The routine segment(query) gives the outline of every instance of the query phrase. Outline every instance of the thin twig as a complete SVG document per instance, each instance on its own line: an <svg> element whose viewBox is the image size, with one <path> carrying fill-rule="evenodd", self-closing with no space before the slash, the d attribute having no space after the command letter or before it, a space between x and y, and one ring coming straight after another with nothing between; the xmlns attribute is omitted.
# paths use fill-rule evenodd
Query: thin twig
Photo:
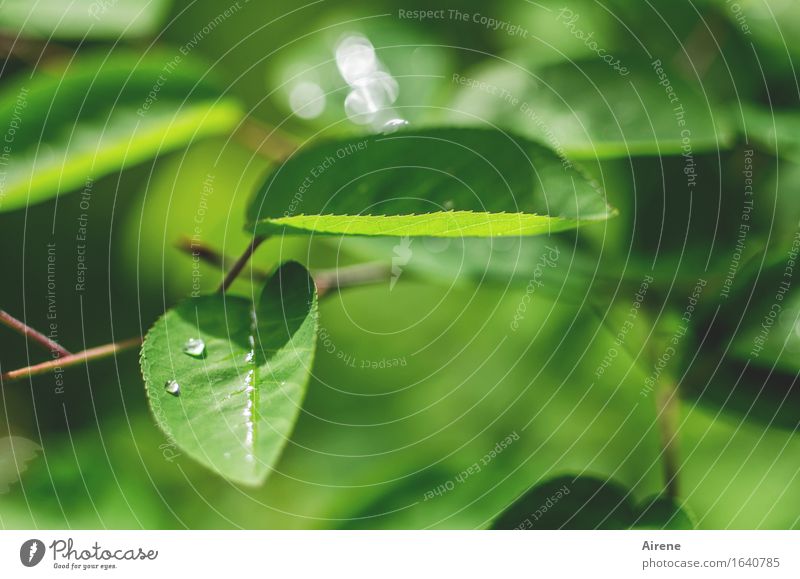
<svg viewBox="0 0 800 579"><path fill-rule="evenodd" d="M678 438L677 432L679 420L679 396L677 387L672 380L666 379L656 393L656 399L665 479L665 492L668 497L675 499L679 497L679 462L677 442Z"/></svg>
<svg viewBox="0 0 800 579"><path fill-rule="evenodd" d="M266 236L258 236L253 238L247 249L245 251L237 260L227 273L218 291L221 293L225 292L239 275L246 265L250 258L256 250L267 238Z"/></svg>
<svg viewBox="0 0 800 579"><path fill-rule="evenodd" d="M388 280L390 276L390 266L377 262L368 263L360 264L338 268L316 270L312 272L320 297L332 290L384 281ZM228 257L214 249L199 242L193 241L186 237L182 237L176 244L179 249L212 265L223 267L225 262L229 261ZM269 277L268 272L254 268L251 271L253 280L264 281Z"/></svg>
<svg viewBox="0 0 800 579"><path fill-rule="evenodd" d="M40 345L60 358L71 355L71 353L66 349L48 337L19 320L4 310L0 310L0 322L8 327Z"/></svg>
<svg viewBox="0 0 800 579"><path fill-rule="evenodd" d="M205 262L224 269L224 264L231 261L231 258L212 248L200 242L193 241L189 238L184 236L176 243L176 247L182 251ZM251 271L253 279L260 281L266 280L269 276L267 272L253 267Z"/></svg>
<svg viewBox="0 0 800 579"><path fill-rule="evenodd" d="M391 270L386 264L374 262L327 270L319 270L313 273L313 277L316 284L319 298L334 290L385 281L389 281Z"/></svg>
<svg viewBox="0 0 800 579"><path fill-rule="evenodd" d="M41 375L52 370L78 365L82 362L100 359L137 346L142 343L141 337L100 346L72 354L68 352L62 357L42 363L0 374L0 383L10 383L29 376ZM332 290L389 280L390 268L381 263L367 263L328 270L318 270L314 275L320 299ZM226 290L243 268L252 254L264 238L254 238L247 250L227 274L220 291ZM182 241L177 247L190 252L197 251L200 257L212 263L222 266L225 260L223 255L207 247ZM254 275L267 277L267 273L254 271ZM32 332L39 333L21 324Z"/></svg>
<svg viewBox="0 0 800 579"><path fill-rule="evenodd" d="M110 357L116 353L139 346L143 341L137 337L119 342L107 344L38 364L8 372L0 375L0 383L10 383L31 376L41 375L53 370L74 366L84 362Z"/></svg>
<svg viewBox="0 0 800 579"><path fill-rule="evenodd" d="M263 157L275 162L284 162L298 147L298 140L277 128L263 124L251 117L247 117L235 134L236 139L252 151Z"/></svg>
<svg viewBox="0 0 800 579"><path fill-rule="evenodd" d="M44 43L40 41L24 38L0 31L0 56L13 57L17 59L25 64L37 67L50 68L56 68L52 64L51 59L66 59L72 52L53 42L48 42Z"/></svg>

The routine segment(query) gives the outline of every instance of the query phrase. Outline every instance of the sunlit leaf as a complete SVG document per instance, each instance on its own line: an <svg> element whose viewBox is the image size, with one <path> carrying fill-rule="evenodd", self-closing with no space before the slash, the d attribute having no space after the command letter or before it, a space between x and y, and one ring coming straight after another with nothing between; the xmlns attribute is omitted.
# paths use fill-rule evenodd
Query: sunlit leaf
<svg viewBox="0 0 800 579"><path fill-rule="evenodd" d="M474 129L432 129L321 143L303 149L271 173L251 204L248 216L251 226L259 234L302 233L386 236L473 237L534 235L574 228L583 223L607 219L613 215L596 186L573 166L542 146L497 131Z"/></svg>
<svg viewBox="0 0 800 579"><path fill-rule="evenodd" d="M59 194L85 186L86 182L187 145L204 136L228 132L241 119L242 111L237 101L224 95L205 80L206 70L179 55L152 55L143 57L120 53L106 57L96 56L77 58L60 74L40 69L30 78L26 75L0 93L0 130L5 132L3 156L5 168L4 180L0 185L0 210L8 211L46 200Z"/></svg>
<svg viewBox="0 0 800 579"><path fill-rule="evenodd" d="M290 262L279 269L269 281L255 306L245 299L217 294L189 300L170 310L150 330L143 345L141 363L151 408L158 424L183 452L232 481L253 485L264 481L285 445L298 416L311 370L316 341L317 315L316 291L307 271L300 264Z"/></svg>
<svg viewBox="0 0 800 579"><path fill-rule="evenodd" d="M136 0L70 0L66 2L49 1L45 2L31 2L27 0L4 0L0 14L0 27L25 37L48 39L80 40L85 39L117 39L123 37L142 37L155 33L166 14L170 5L170 0L147 0L143 2Z"/></svg>

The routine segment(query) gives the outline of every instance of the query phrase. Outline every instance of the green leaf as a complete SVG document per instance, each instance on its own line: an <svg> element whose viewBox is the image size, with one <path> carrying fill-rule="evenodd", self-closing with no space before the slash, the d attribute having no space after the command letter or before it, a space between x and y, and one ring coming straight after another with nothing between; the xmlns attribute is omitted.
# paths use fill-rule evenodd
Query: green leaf
<svg viewBox="0 0 800 579"><path fill-rule="evenodd" d="M689 145L691 154L726 148L732 143L733 133L723 115L705 100L702 94L662 62L660 68L648 63L625 58L623 70L618 71L601 60L570 61L539 67L528 67L526 55L516 63L514 57L489 63L460 77L461 88L452 106L452 122L462 125L491 125L512 129L574 159L612 158L645 155L678 155ZM676 110L678 106L684 107L681 119ZM666 76L663 81L659 72L662 68ZM675 92L667 94L667 85ZM673 93L679 100L671 102Z"/></svg>
<svg viewBox="0 0 800 579"><path fill-rule="evenodd" d="M290 262L280 268L268 282L256 306L242 298L216 294L186 301L166 313L147 334L142 350L141 364L151 408L159 426L189 456L233 481L251 485L262 483L275 463L290 434L298 415L310 374L316 344L317 300L315 287L307 271L299 264ZM206 345L202 353L187 354L184 350L189 340L199 340ZM179 387L177 395L169 393L167 384L174 388Z"/></svg>
<svg viewBox="0 0 800 579"><path fill-rule="evenodd" d="M574 228L583 223L608 219L615 213L606 204L596 185L568 162L541 146L499 131L476 129L430 129L320 143L300 151L271 173L251 204L248 217L257 234L304 233L385 236L473 237L534 235Z"/></svg>
<svg viewBox="0 0 800 579"><path fill-rule="evenodd" d="M493 522L492 529L578 529L582 530L597 529L627 529L631 528L672 529L693 528L693 523L688 514L671 499L664 497L650 498L638 507L633 504L631 492L614 482L588 476L563 476L548 481L534 487L516 501Z"/></svg>
<svg viewBox="0 0 800 579"><path fill-rule="evenodd" d="M797 4L795 0L771 0L767 3L760 0L738 0L734 3L726 0L714 0L710 2L717 5L720 13L730 20L732 29L749 45L753 46L752 50L758 54L758 60L768 72L774 72L785 75L785 78L793 78L795 67L793 63L800 55L800 46L797 41L800 30L800 21L797 17Z"/></svg>
<svg viewBox="0 0 800 579"><path fill-rule="evenodd" d="M790 289L791 268L800 244L800 236L792 242L783 244L772 259L762 264L757 261L749 268L756 276L752 282L735 285L727 301L706 327L697 332L697 361L690 366L688 376L680 383L685 395L717 411L732 414L738 422L745 420L769 427L795 431L800 424L800 391L797 387L797 377L800 370L800 292ZM743 268L736 276L748 275L749 271Z"/></svg>
<svg viewBox="0 0 800 579"><path fill-rule="evenodd" d="M22 475L28 468L27 464L35 459L42 448L34 442L24 437L18 436L0 437L0 493L5 493L9 491L10 486L19 480Z"/></svg>
<svg viewBox="0 0 800 579"><path fill-rule="evenodd" d="M514 503L494 521L492 528L499 529L614 529L627 528L635 517L635 511L630 501L630 494L622 487L614 483L591 477L564 476L556 478L534 487Z"/></svg>
<svg viewBox="0 0 800 579"><path fill-rule="evenodd" d="M800 292L795 291L789 294L783 303L777 300L770 302L765 300L755 301L750 304L750 311L745 315L741 329L732 340L731 353L742 361L749 360L752 364L769 369L773 368L793 374L800 372ZM768 291L768 284L759 284Z"/></svg>
<svg viewBox="0 0 800 579"><path fill-rule="evenodd" d="M0 190L0 211L14 210L84 186L89 181L187 145L205 136L229 132L242 118L242 110L235 100L222 94L205 79L208 70L177 54L138 56L126 53L116 53L104 59L98 56L76 58L63 72L54 73L39 69L30 79L26 76L0 93L0 132L4 133L3 159L6 172Z"/></svg>
<svg viewBox="0 0 800 579"><path fill-rule="evenodd" d="M115 40L121 38L138 38L154 34L169 10L169 0L150 0L143 2L136 0L71 0L67 2L44 2L32 3L27 0L4 0L0 14L0 28L9 30L11 34L32 38L74 40L92 39L97 40Z"/></svg>
<svg viewBox="0 0 800 579"><path fill-rule="evenodd" d="M800 163L800 115L796 111L778 110L769 111L752 106L744 106L742 110L741 130L746 137L773 154L781 156Z"/></svg>
<svg viewBox="0 0 800 579"><path fill-rule="evenodd" d="M701 342L696 338L696 361L692 363L680 384L681 396L707 408L709 413L718 416L723 413L738 424L755 423L761 428L782 429L793 432L800 428L800 391L797 387L797 345L792 339L798 310L788 310L773 320L771 307L762 303L751 304L743 317L741 302L731 302L717 315L713 326L699 330L696 335L706 338ZM758 284L755 291L760 291L763 286ZM741 334L737 335L737 325Z"/></svg>
<svg viewBox="0 0 800 579"><path fill-rule="evenodd" d="M638 529L669 530L687 530L695 528L695 524L690 514L674 500L668 497L656 496L644 501L637 515L633 528Z"/></svg>

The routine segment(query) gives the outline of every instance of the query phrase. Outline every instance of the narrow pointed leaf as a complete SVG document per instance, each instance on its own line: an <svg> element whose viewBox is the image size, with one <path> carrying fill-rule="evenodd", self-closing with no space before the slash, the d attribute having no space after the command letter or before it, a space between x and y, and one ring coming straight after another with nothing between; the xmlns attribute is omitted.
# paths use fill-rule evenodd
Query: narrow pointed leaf
<svg viewBox="0 0 800 579"><path fill-rule="evenodd" d="M294 262L280 268L268 282L257 304L241 298L216 294L189 300L166 313L148 333L142 349L141 364L151 408L158 424L184 453L230 480L251 485L262 483L276 461L290 434L298 416L311 370L316 341L317 301L314 284L305 268Z"/></svg>
<svg viewBox="0 0 800 579"><path fill-rule="evenodd" d="M304 148L271 173L251 204L248 214L250 225L258 234L297 233L384 236L473 237L536 235L573 228L583 223L607 219L614 214L596 185L568 161L542 146L499 131L478 129L430 129L320 143Z"/></svg>

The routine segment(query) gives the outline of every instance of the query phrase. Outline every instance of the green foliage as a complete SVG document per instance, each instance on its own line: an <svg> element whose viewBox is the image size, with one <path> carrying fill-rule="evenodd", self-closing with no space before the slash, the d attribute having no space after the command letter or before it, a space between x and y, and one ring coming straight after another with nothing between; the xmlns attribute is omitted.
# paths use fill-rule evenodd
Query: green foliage
<svg viewBox="0 0 800 579"><path fill-rule="evenodd" d="M776 110L764 110L751 106L745 106L742 112L741 129L745 137L752 140L761 147L774 154L779 155L800 163L800 115L796 111Z"/></svg>
<svg viewBox="0 0 800 579"><path fill-rule="evenodd" d="M209 84L203 67L179 55L155 53L143 57L120 51L106 57L98 55L77 58L59 72L39 68L30 78L26 75L5 88L0 96L0 127L8 127L5 137L8 161L4 180L4 194L0 199L0 211L16 210L84 186L87 182L185 146L205 136L229 132L241 119L242 111L238 103Z"/></svg>
<svg viewBox="0 0 800 579"><path fill-rule="evenodd" d="M695 526L693 519L683 506L679 505L673 500L667 497L654 497L642 502L633 529L680 530L693 529Z"/></svg>
<svg viewBox="0 0 800 579"><path fill-rule="evenodd" d="M473 0L458 7L465 16L401 17L397 5L234 3L236 11L206 0L172 7L168 1L7 2L0 11L6 58L0 112L0 225L7 270L21 283L0 284L0 307L29 314L49 313L50 246L58 248L59 340L79 344L75 319L87 317L83 343L105 334L94 312L113 312L113 335L139 335L142 326L166 310L147 335L140 359L147 397L130 358L66 372L64 406L51 404L51 374L33 380L32 389L4 387L3 413L10 438L0 439L0 487L13 493L0 507L3 526L462 528L541 528L688 529L697 523L705 528L797 527L796 453L800 450L799 325L796 254L800 144L793 59L798 53L796 1L762 0L637 3L607 0L500 2L490 11ZM371 285L339 292L327 284L320 326L314 285L304 267L292 262L278 269L255 300L238 297L286 259L299 259L315 271L370 261L390 277L344 282ZM343 39L371 42L379 68L346 80L336 51ZM663 496L663 429L674 428L682 499ZM270 236L225 294L208 295L254 235ZM346 107L347 97L377 78L387 105L360 118ZM23 341L0 342L3 368L31 363ZM28 443L11 477L4 477L2 440ZM93 293L74 289L73 254L90 269ZM92 196L44 202L92 183ZM661 413L666 380L681 394ZM38 459L34 423L49 460ZM137 168L132 166L186 148L185 152ZM551 477L562 472L593 472L594 476ZM210 65L187 58L188 46ZM245 108L252 120L236 133ZM284 160L290 143L303 143Z"/></svg>
<svg viewBox="0 0 800 579"><path fill-rule="evenodd" d="M542 146L497 131L476 129L431 129L323 143L303 149L270 174L248 210L249 227L259 234L294 233L400 236L467 237L537 235L576 227L582 223L608 219L615 213L605 202L596 185L570 164Z"/></svg>
<svg viewBox="0 0 800 579"><path fill-rule="evenodd" d="M305 269L297 263L288 263L277 270L265 287L255 306L245 299L217 294L186 301L166 313L149 332L142 348L141 364L151 408L160 427L180 448L198 461L233 481L251 485L262 483L276 462L298 416L311 370L317 331L317 300L314 284Z"/></svg>
<svg viewBox="0 0 800 579"><path fill-rule="evenodd" d="M701 92L665 63L653 64L630 58L625 61L621 73L602 60L565 61L541 66L529 66L527 59L491 61L464 75L461 89L453 104L452 120L460 124L479 125L491 124L517 131L574 159L600 159L648 155L678 155L684 152L714 151L731 146L733 134L725 115L705 99Z"/></svg>
<svg viewBox="0 0 800 579"><path fill-rule="evenodd" d="M650 499L638 506L634 505L630 491L613 482L587 476L566 476L550 480L534 487L516 501L493 522L493 529L504 529L689 529L694 527L690 517L673 501L665 497Z"/></svg>
<svg viewBox="0 0 800 579"><path fill-rule="evenodd" d="M81 40L85 39L100 40L114 40L120 38L138 38L154 34L162 23L169 8L170 0L149 0L142 2L135 0L71 0L65 3L53 2L32 3L25 0L5 0L0 15L0 26L24 37L47 39Z"/></svg>

